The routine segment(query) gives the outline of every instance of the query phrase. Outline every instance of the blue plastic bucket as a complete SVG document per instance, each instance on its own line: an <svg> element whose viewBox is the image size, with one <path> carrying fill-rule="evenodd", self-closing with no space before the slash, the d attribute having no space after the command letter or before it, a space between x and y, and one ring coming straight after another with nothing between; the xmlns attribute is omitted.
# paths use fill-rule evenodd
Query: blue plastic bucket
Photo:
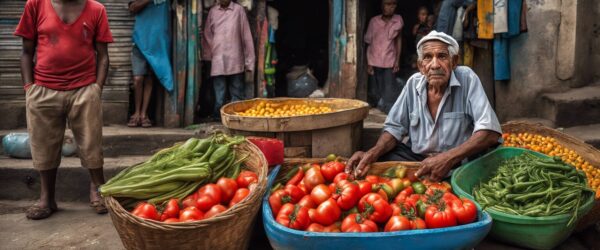
<svg viewBox="0 0 600 250"><path fill-rule="evenodd" d="M262 206L264 227L271 246L275 249L340 249L344 250L355 249L375 249L379 250L386 249L471 249L481 241L490 231L492 224L492 219L488 213L478 208L478 222L452 227L436 229L413 230L393 232L361 233L318 233L295 230L283 226L275 221L268 201L270 191L264 195ZM269 175L268 183L269 191L281 167L277 166Z"/></svg>

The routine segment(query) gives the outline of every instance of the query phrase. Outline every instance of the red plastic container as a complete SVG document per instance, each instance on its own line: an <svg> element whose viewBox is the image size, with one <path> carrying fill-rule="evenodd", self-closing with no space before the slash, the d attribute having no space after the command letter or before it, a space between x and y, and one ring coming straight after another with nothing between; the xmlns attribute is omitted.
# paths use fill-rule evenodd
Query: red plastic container
<svg viewBox="0 0 600 250"><path fill-rule="evenodd" d="M266 158L269 166L273 166L275 165L282 164L284 160L284 145L282 141L277 139L272 138L258 137L253 137L251 136L246 138L258 147L262 151Z"/></svg>

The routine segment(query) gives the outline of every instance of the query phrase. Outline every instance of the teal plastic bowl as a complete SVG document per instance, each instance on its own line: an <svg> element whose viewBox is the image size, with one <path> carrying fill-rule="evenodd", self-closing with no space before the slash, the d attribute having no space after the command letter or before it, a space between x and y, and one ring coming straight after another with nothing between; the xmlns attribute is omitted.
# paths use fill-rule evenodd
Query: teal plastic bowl
<svg viewBox="0 0 600 250"><path fill-rule="evenodd" d="M535 217L515 215L505 213L491 209L486 209L490 214L494 221L490 235L495 238L501 241L523 247L538 249L550 249L555 247L569 237L577 223L567 226L568 222L571 218L570 214L540 217ZM510 147L501 147L481 157L462 166L453 173L451 180L453 190L457 195L473 199L472 192L473 188L481 183L480 182L489 180L495 173L501 162L506 159L528 152L541 157L550 158L543 154L526 149ZM594 196L590 195L580 207L580 218L592 209L594 202Z"/></svg>

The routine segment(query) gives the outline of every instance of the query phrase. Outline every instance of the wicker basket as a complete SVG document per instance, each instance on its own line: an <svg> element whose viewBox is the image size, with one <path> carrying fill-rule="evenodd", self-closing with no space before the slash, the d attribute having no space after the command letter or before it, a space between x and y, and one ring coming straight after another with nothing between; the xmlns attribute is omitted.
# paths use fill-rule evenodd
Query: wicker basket
<svg viewBox="0 0 600 250"><path fill-rule="evenodd" d="M524 132L555 138L558 143L574 151L596 168L600 168L600 151L592 146L578 139L538 123L533 123L514 121L502 125L502 131L506 133L526 133ZM579 222L575 230L579 231L583 230L599 221L600 219L600 200L596 198L594 206L589 213L584 216Z"/></svg>
<svg viewBox="0 0 600 250"><path fill-rule="evenodd" d="M104 198L112 220L125 248L132 249L247 249L252 231L252 226L260 206L261 199L266 190L267 172L267 162L265 157L257 147L251 143L246 142L239 145L234 149L241 155L251 153L244 163L248 169L258 174L258 184L252 192L244 200L222 213L214 217L200 221L180 223L165 223L143 219L133 215L127 211L112 197Z"/></svg>

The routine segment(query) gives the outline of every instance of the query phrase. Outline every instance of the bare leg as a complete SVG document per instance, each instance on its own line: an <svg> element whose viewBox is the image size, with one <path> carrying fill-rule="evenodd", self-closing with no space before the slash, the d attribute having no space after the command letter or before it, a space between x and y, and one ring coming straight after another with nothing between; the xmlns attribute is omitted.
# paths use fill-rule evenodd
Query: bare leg
<svg viewBox="0 0 600 250"><path fill-rule="evenodd" d="M55 185L57 172L57 168L49 170L39 171L41 179L41 188L40 199L39 204L38 202L39 207L46 208L50 208L56 211L57 205L55 199Z"/></svg>
<svg viewBox="0 0 600 250"><path fill-rule="evenodd" d="M152 76L148 75L144 80L143 98L141 111L140 114L142 118L146 118L147 116L147 110L150 102L151 92L152 94L153 83Z"/></svg>
<svg viewBox="0 0 600 250"><path fill-rule="evenodd" d="M142 74L142 76L134 76L134 85L135 105L135 111L134 116L139 117L143 114L141 112L142 108L142 105L144 89L143 87L144 79L145 78Z"/></svg>
<svg viewBox="0 0 600 250"><path fill-rule="evenodd" d="M98 192L98 187L103 184L105 183L103 171L103 168L99 168L97 169L89 169L90 177L91 180L90 185L90 201L96 201L100 200L100 196Z"/></svg>

